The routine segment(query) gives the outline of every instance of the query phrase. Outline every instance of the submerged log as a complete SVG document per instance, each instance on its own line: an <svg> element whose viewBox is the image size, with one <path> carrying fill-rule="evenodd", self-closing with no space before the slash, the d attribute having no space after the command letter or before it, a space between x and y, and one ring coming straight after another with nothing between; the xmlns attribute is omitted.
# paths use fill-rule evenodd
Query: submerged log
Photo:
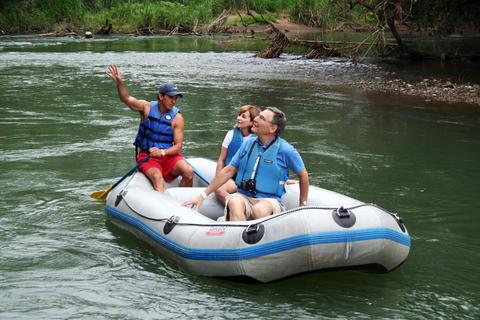
<svg viewBox="0 0 480 320"><path fill-rule="evenodd" d="M345 57L346 55L334 48L329 46L329 42L318 41L304 40L300 40L294 39L289 41L291 44L304 46L308 47L312 49L306 56L307 59L316 59L324 57ZM345 43L339 42L335 42L339 44L343 44Z"/></svg>
<svg viewBox="0 0 480 320"><path fill-rule="evenodd" d="M312 49L306 56L307 59L316 59L326 57L336 57L345 56L335 49L331 48L329 48L323 44L322 46L315 48Z"/></svg>
<svg viewBox="0 0 480 320"><path fill-rule="evenodd" d="M42 37L67 37L69 36L74 37L78 37L78 35L76 32L70 31L64 31L63 30L54 32L40 34L37 36Z"/></svg>

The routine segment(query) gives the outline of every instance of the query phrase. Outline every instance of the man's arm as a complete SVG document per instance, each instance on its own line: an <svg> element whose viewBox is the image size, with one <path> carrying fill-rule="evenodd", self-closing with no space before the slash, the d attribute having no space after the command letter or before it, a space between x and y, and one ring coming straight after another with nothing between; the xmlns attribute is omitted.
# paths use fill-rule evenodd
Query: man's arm
<svg viewBox="0 0 480 320"><path fill-rule="evenodd" d="M177 113L172 123L173 131L174 129L173 138L173 146L169 148L161 150L155 147L150 148L149 153L155 157L170 155L173 155L181 153L184 140L184 129L185 125L184 123L184 119L181 113Z"/></svg>
<svg viewBox="0 0 480 320"><path fill-rule="evenodd" d="M225 183L236 174L237 170L234 166L228 165L221 170L215 177L208 187L205 190L202 194L190 200L185 201L183 204L185 206L191 206L195 209L199 208L208 195L216 190Z"/></svg>
<svg viewBox="0 0 480 320"><path fill-rule="evenodd" d="M129 95L128 91L125 86L121 72L117 65L110 65L107 70L107 74L116 84L118 93L120 100L124 103L133 111L139 112L142 116L142 120L149 116L148 115L150 110L150 105L149 101L136 99L135 97Z"/></svg>
<svg viewBox="0 0 480 320"><path fill-rule="evenodd" d="M305 168L300 172L298 173L299 181L300 192L299 201L299 206L305 206L307 202L308 196L309 182L309 178L307 170Z"/></svg>

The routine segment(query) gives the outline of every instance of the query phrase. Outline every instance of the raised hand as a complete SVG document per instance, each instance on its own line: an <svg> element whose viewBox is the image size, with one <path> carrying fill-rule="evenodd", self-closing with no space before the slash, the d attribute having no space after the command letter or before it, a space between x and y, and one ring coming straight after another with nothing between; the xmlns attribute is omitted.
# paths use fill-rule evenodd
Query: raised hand
<svg viewBox="0 0 480 320"><path fill-rule="evenodd" d="M123 81L122 75L118 66L114 64L113 64L109 66L106 72L109 77L114 81L116 82L120 82Z"/></svg>

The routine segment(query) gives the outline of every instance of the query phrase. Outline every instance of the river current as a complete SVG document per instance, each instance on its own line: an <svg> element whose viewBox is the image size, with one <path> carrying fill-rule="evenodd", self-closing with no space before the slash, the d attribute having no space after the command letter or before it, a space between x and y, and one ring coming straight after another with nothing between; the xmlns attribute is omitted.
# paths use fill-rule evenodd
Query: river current
<svg viewBox="0 0 480 320"><path fill-rule="evenodd" d="M22 37L1 37L0 42L0 319L158 319L181 318L232 319L255 318L304 319L478 319L480 315L479 243L480 139L480 109L469 106L425 102L419 99L386 94L370 94L341 84L361 77L370 70L367 64L353 64L342 59L306 60L294 52L270 61L251 57L265 43L217 38L139 38L117 37L93 40ZM350 270L309 273L267 284L249 283L190 275L177 268L147 244L111 225L106 219L102 205L88 198L91 192L106 189L134 165L132 142L138 126L138 117L119 101L114 84L105 74L108 64L120 65L130 95L152 101L159 83L175 81L186 97L177 103L186 120L184 155L216 159L223 138L242 103L278 107L286 113L288 121L284 137L298 149L306 164L312 184L379 205L401 215L412 237L412 247L409 259L393 272L381 274Z"/></svg>

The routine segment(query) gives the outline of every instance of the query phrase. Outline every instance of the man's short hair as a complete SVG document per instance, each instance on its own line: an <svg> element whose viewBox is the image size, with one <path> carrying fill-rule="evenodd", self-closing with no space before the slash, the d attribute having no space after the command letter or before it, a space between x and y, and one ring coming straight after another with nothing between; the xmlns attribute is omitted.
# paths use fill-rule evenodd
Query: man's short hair
<svg viewBox="0 0 480 320"><path fill-rule="evenodd" d="M274 113L274 115L272 121L273 124L277 125L277 127L276 134L279 135L281 131L283 131L286 125L286 117L284 113L282 111L275 107L267 107L266 110L269 110Z"/></svg>

